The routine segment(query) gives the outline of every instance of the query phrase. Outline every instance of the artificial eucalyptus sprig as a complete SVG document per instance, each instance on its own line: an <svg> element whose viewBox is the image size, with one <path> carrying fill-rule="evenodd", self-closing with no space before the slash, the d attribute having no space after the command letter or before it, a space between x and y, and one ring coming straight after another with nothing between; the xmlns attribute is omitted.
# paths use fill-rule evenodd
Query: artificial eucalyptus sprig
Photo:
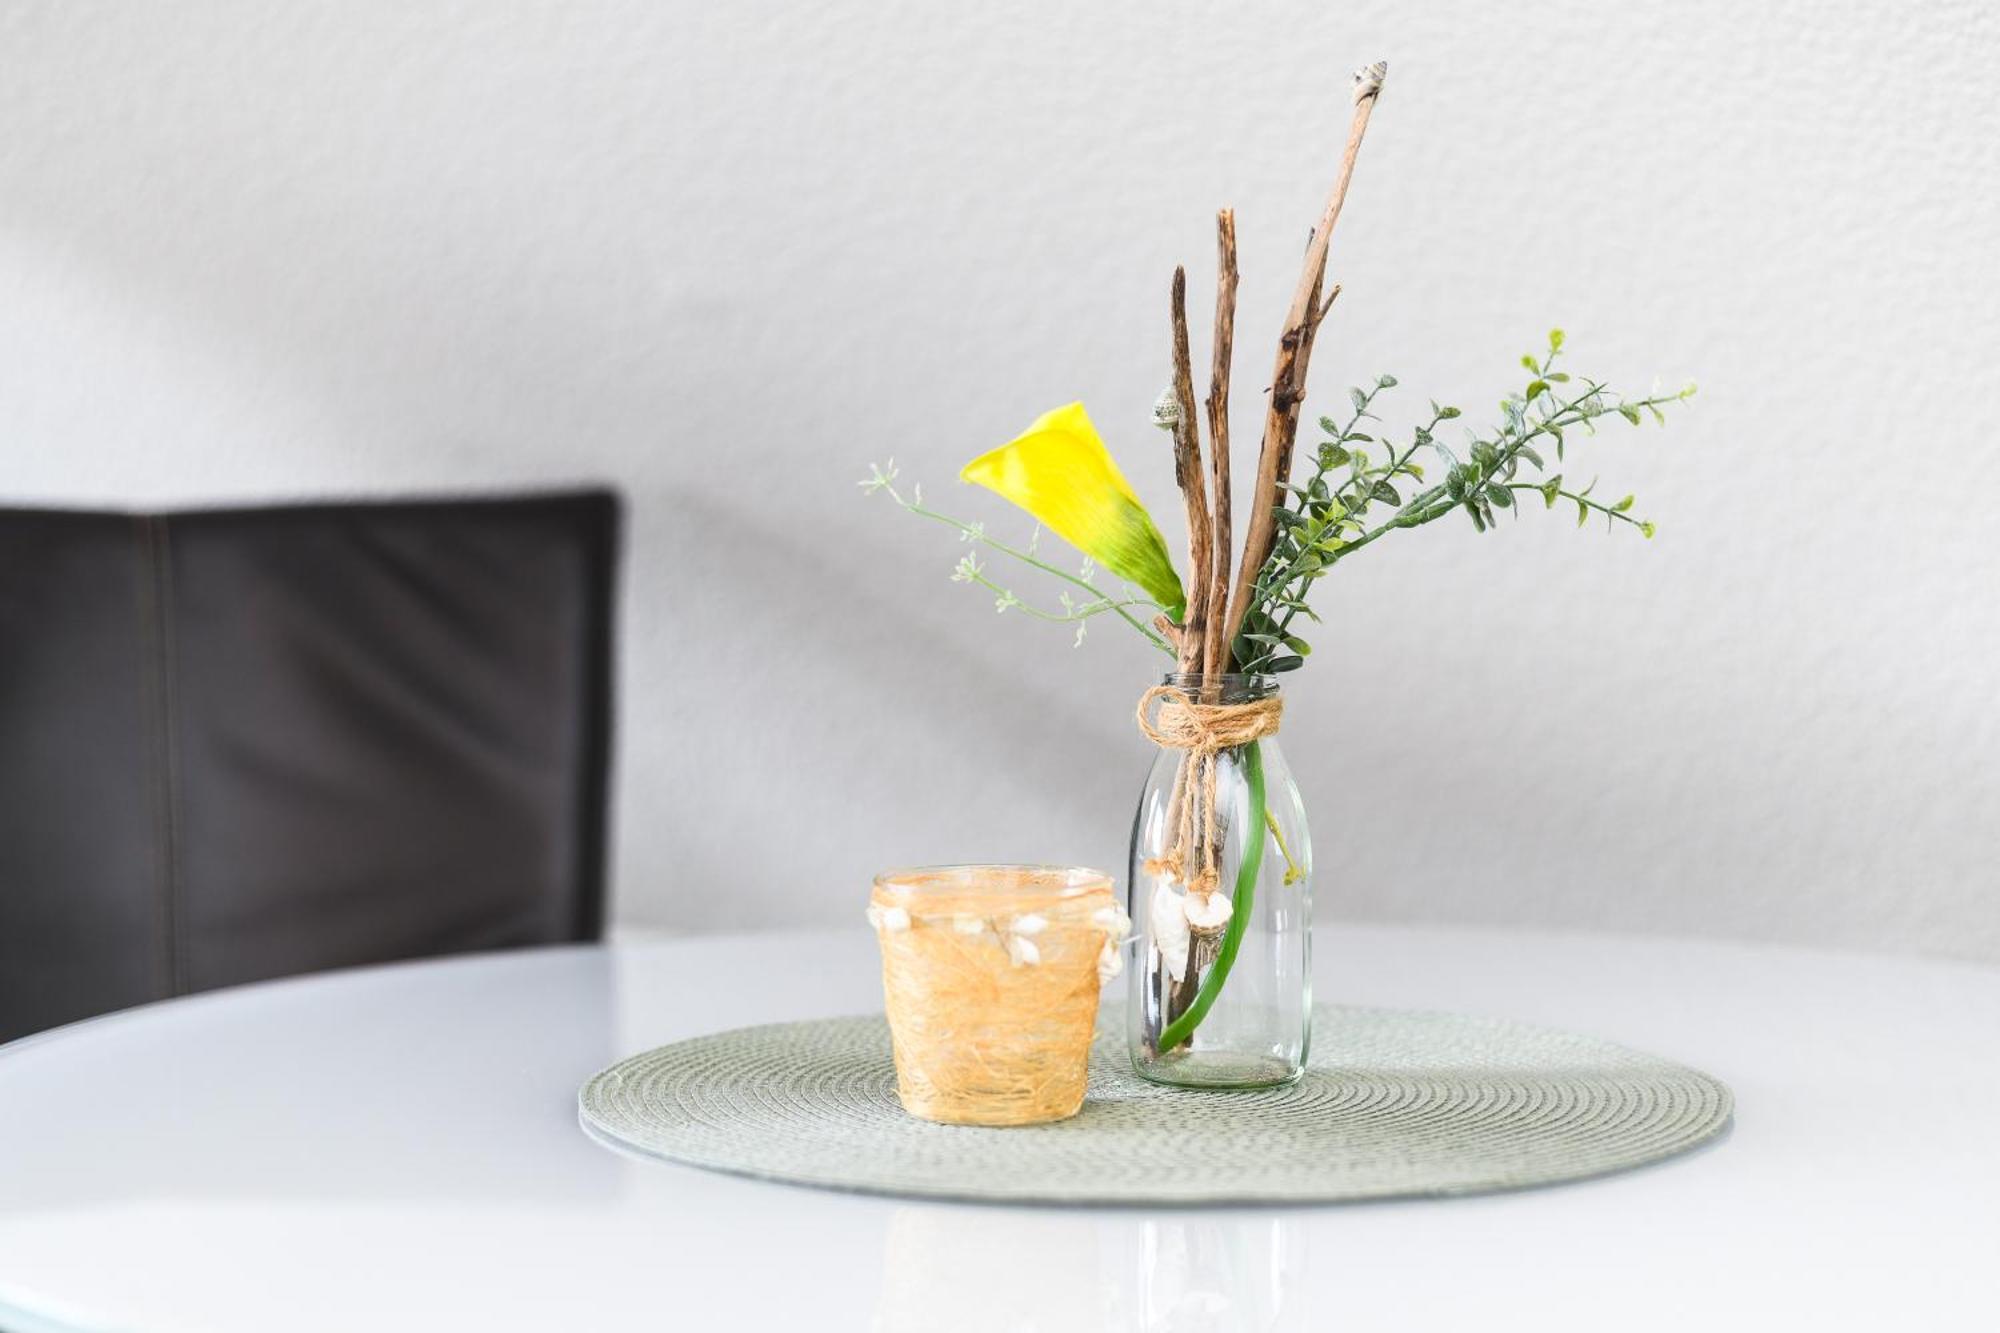
<svg viewBox="0 0 2000 1333"><path fill-rule="evenodd" d="M1520 511L1516 495L1532 491L1551 509L1559 500L1576 504L1579 525L1602 513L1609 528L1623 522L1650 539L1656 526L1631 514L1633 495L1607 504L1592 498L1595 481L1579 490L1565 486L1562 472L1534 481L1521 480L1524 468L1542 474L1548 464L1537 444L1552 449L1558 462L1566 461L1567 432L1595 433L1596 419L1615 414L1638 426L1647 412L1664 425L1662 407L1691 397L1695 387L1626 401L1597 380L1577 380L1555 367L1566 343L1562 329L1551 330L1545 353L1521 358L1531 379L1501 403L1502 422L1485 433L1469 431L1462 456L1437 437L1439 426L1462 415L1458 408L1431 403L1431 416L1402 443L1364 431L1362 424L1381 420L1373 410L1378 395L1397 386L1395 377L1383 374L1371 387L1350 389L1352 412L1344 423L1323 415L1319 422L1327 437L1318 447L1311 481L1284 486L1285 500L1274 512L1278 532L1271 556L1259 571L1233 655L1243 672L1281 672L1299 668L1311 647L1295 628L1298 617L1318 621L1307 602L1310 587L1341 560L1398 530L1416 528L1462 509L1482 534L1496 525L1496 510ZM1428 479L1419 455L1427 455L1442 479L1405 499L1401 488ZM1369 451L1380 445L1379 462Z"/></svg>

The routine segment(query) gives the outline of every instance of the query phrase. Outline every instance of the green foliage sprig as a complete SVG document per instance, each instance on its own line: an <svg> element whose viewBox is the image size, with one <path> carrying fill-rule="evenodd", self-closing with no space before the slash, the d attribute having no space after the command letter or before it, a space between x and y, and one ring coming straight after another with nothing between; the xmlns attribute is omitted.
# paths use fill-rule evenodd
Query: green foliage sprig
<svg viewBox="0 0 2000 1333"><path fill-rule="evenodd" d="M1550 509L1562 500L1576 505L1579 526L1601 513L1609 528L1625 523L1650 539L1656 525L1632 516L1633 495L1608 504L1592 498L1595 481L1579 490L1566 486L1562 472L1524 481L1524 468L1539 476L1548 468L1544 448L1564 463L1570 431L1594 434L1596 419L1615 414L1638 426L1647 412L1664 425L1663 406L1691 397L1695 387L1626 401L1603 384L1555 369L1566 339L1561 329L1551 330L1545 354L1522 356L1529 381L1501 402L1502 421L1485 432L1470 431L1458 452L1437 437L1439 426L1462 415L1458 408L1431 402L1431 416L1402 443L1364 431L1362 424L1381 420L1372 409L1378 396L1399 382L1384 374L1371 387L1350 389L1352 412L1344 423L1323 415L1319 422L1327 437L1316 450L1314 475L1306 483L1287 485L1276 515L1278 531L1272 554L1256 575L1250 606L1232 649L1239 670L1247 673L1284 672L1301 666L1311 647L1295 627L1300 616L1318 622L1307 601L1311 587L1340 561L1396 531L1422 526L1462 509L1481 534L1494 528L1499 510L1521 511L1518 497L1533 491ZM1404 498L1404 489L1426 483L1433 468L1440 479Z"/></svg>

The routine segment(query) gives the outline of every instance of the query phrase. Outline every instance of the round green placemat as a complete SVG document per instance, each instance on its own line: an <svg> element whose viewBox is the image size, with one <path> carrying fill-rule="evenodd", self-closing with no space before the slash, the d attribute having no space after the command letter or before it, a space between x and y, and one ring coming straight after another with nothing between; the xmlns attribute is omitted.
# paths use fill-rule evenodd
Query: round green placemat
<svg viewBox="0 0 2000 1333"><path fill-rule="evenodd" d="M879 1016L774 1024L686 1040L629 1058L592 1077L579 1092L579 1120L589 1135L609 1145L681 1163L776 1180L885 1194L1074 1203L1315 1202L1486 1192L1579 1179L1652 1162L1701 1144L1728 1124L1733 1103L1727 1086L1698 1071L1579 1034L1448 1014L1321 1006L1316 1013L1311 1068L1289 1088L1243 1092L1180 1091L1145 1082L1132 1073L1118 1033L1101 1031L1093 1051L1089 1098L1077 1117L1050 1125L999 1129L938 1125L911 1118L898 1105L886 1022Z"/></svg>

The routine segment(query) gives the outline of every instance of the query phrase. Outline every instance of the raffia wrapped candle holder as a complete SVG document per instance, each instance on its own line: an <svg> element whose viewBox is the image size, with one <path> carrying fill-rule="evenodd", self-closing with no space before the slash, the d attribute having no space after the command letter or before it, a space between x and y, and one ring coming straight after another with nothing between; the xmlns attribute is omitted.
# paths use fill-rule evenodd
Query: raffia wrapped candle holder
<svg viewBox="0 0 2000 1333"><path fill-rule="evenodd" d="M1101 981L1119 972L1128 925L1107 875L1090 869L1042 866L966 865L894 871L876 878L867 914L881 946L885 1002L902 1105L911 1115L942 1123L1005 1126L1046 1122L1073 1116L1082 1105Z"/></svg>

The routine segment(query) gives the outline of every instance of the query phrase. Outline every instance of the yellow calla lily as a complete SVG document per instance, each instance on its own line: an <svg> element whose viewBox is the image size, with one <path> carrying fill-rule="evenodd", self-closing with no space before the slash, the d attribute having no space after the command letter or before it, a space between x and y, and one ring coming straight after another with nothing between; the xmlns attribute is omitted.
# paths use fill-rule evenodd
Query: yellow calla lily
<svg viewBox="0 0 2000 1333"><path fill-rule="evenodd" d="M1023 509L1111 573L1143 589L1177 622L1185 611L1185 593L1158 528L1125 479L1079 401L1046 413L1013 441L975 458L962 469L960 479L987 487Z"/></svg>

